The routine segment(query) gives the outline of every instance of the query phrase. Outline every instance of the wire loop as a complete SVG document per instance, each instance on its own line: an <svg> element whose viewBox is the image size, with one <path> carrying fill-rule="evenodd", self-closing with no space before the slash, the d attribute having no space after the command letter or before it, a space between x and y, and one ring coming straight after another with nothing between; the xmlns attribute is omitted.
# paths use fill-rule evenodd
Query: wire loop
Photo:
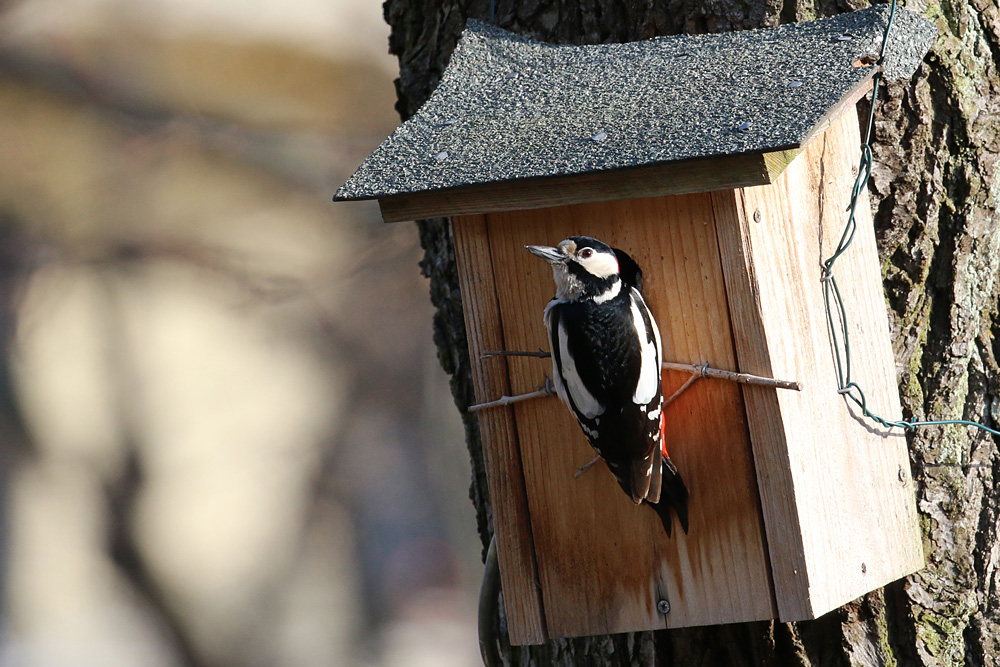
<svg viewBox="0 0 1000 667"><path fill-rule="evenodd" d="M864 143L860 146L861 152L857 176L852 189L847 221L844 230L833 254L823 262L820 280L823 286L827 317L834 354L838 383L838 393L845 396L858 406L864 416L886 428L898 428L913 432L918 427L945 425L962 425L975 427L995 435L1000 435L999 431L974 421L950 419L938 420L887 420L868 409L865 395L860 386L851 380L851 351L846 308L834 275L834 264L846 251L853 240L857 227L855 215L859 197L866 187L871 175L874 160L871 144L873 134L875 109L882 77L882 70L888 38L896 14L897 0L892 0L890 12L885 30L877 64L879 68L873 76L872 101L869 111Z"/></svg>

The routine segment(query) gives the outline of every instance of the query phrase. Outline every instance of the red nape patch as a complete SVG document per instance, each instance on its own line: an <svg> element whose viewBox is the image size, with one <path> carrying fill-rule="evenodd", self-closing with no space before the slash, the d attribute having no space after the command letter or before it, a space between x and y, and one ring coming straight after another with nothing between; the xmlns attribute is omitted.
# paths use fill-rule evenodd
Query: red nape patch
<svg viewBox="0 0 1000 667"><path fill-rule="evenodd" d="M660 422L660 434L661 450L663 458L668 459L669 457L668 451L666 446L665 437L665 416L661 411Z"/></svg>

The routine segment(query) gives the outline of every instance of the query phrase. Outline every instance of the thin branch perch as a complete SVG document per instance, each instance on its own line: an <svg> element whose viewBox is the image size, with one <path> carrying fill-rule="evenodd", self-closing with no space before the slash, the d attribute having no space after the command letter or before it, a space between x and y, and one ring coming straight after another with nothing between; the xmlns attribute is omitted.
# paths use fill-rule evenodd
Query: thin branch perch
<svg viewBox="0 0 1000 667"><path fill-rule="evenodd" d="M699 374L692 374L671 396L664 400L662 408L665 408L673 402L702 376Z"/></svg>
<svg viewBox="0 0 1000 667"><path fill-rule="evenodd" d="M734 381L743 384L749 384L774 387L791 390L800 391L801 387L799 382L769 378L743 373L712 368L705 364L698 366L673 362L662 362L662 368L670 370L677 370L712 378Z"/></svg>
<svg viewBox="0 0 1000 667"><path fill-rule="evenodd" d="M540 349L536 351L483 351L480 358L489 358L499 356L517 356L526 357L547 358L551 357L551 353Z"/></svg>
<svg viewBox="0 0 1000 667"><path fill-rule="evenodd" d="M661 368L669 370L685 371L692 374L692 378L688 379L679 389L664 402L664 408L672 402L696 380L701 377L727 380L743 384L748 384L800 391L801 387L799 382L769 378L743 373L712 368L708 363L696 365L673 362L663 362ZM554 395L546 378L546 388L529 393L512 396L503 396L499 399L485 403L473 405L468 408L471 413L489 408L505 406L526 400ZM483 358L498 356L522 356L542 358L550 357L550 353L540 349L536 351L486 351L481 354Z"/></svg>
<svg viewBox="0 0 1000 667"><path fill-rule="evenodd" d="M577 479L586 472L599 461L601 460L601 457L598 455L586 464L580 467L573 475L574 479Z"/></svg>
<svg viewBox="0 0 1000 667"><path fill-rule="evenodd" d="M475 412L490 408L506 406L519 402L552 395L552 393L544 389L540 389L533 392L511 396L503 396L496 400L468 407L468 412Z"/></svg>

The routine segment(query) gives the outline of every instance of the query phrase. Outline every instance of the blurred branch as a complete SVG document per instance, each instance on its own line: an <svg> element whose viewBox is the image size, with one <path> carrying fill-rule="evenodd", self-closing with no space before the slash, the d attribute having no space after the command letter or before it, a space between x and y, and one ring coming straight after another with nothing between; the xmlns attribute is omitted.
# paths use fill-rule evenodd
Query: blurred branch
<svg viewBox="0 0 1000 667"><path fill-rule="evenodd" d="M165 108L146 103L110 85L97 77L88 74L84 69L74 67L66 61L55 58L44 59L27 54L5 45L0 45L0 75L9 77L24 84L39 88L57 96L85 104L100 107L129 117L134 120L160 124L168 122L176 114Z"/></svg>
<svg viewBox="0 0 1000 667"><path fill-rule="evenodd" d="M7 77L22 84L113 117L115 123L141 133L161 132L181 126L189 134L193 134L204 147L261 169L294 187L332 196L333 184L328 181L329 172L344 167L336 159L348 152L346 148L354 143L348 134L339 134L332 131L303 130L293 127L261 129L223 117L214 117L201 113L191 113L138 96L127 87L116 85L110 77L90 71L85 67L74 64L72 54L63 54L56 44L46 58L30 54L0 43L0 79ZM329 156L329 163L322 161L304 167L295 161L289 162L285 153L289 150L296 151L303 143L315 148L317 144L329 146L321 154Z"/></svg>
<svg viewBox="0 0 1000 667"><path fill-rule="evenodd" d="M13 344L16 333L23 284L27 281L36 263L37 251L35 243L26 235L18 221L11 215L0 210L0 608L7 609L8 553L11 544L9 499L11 482L25 458L35 453L16 394L11 366Z"/></svg>
<svg viewBox="0 0 1000 667"><path fill-rule="evenodd" d="M182 615L175 611L163 587L149 567L135 536L135 511L142 493L145 479L141 459L135 419L136 411L132 405L135 381L133 372L134 356L125 331L126 326L121 308L115 276L108 276L104 282L106 295L106 312L103 318L108 355L107 364L116 396L116 416L121 425L124 459L120 474L116 478L104 481L104 494L108 513L107 534L107 546L109 555L136 594L159 619L182 663L188 667L199 667L204 664L200 658L193 640L184 626Z"/></svg>
<svg viewBox="0 0 1000 667"><path fill-rule="evenodd" d="M309 291L311 285L307 281L288 276L265 272L258 268L252 268L247 257L231 250L190 239L142 239L113 242L100 254L82 260L100 266L125 268L153 261L171 261L209 272L227 280L254 297L270 303L284 301L295 298Z"/></svg>
<svg viewBox="0 0 1000 667"><path fill-rule="evenodd" d="M108 513L108 549L110 557L131 586L134 592L160 620L171 641L171 647L176 650L182 663L189 667L198 667L203 664L191 639L185 629L180 615L174 612L165 593L148 566L135 540L133 533L134 512L143 487L143 476L135 443L128 443L124 468L118 479L105 483L105 496Z"/></svg>
<svg viewBox="0 0 1000 667"><path fill-rule="evenodd" d="M83 251L68 253L66 260L110 268L125 268L156 261L174 262L211 273L230 282L260 301L272 304L288 301L320 291L347 280L359 279L366 269L377 270L379 262L393 263L400 260L406 248L387 252L376 246L369 245L353 256L350 263L313 277L298 277L269 271L254 265L252 257L230 249L189 238L143 238L111 242L97 251Z"/></svg>
<svg viewBox="0 0 1000 667"><path fill-rule="evenodd" d="M12 458L31 452L29 437L15 393L10 360L20 312L24 286L39 264L42 253L41 242L24 233L23 227L17 219L5 211L0 211L0 469L9 470Z"/></svg>

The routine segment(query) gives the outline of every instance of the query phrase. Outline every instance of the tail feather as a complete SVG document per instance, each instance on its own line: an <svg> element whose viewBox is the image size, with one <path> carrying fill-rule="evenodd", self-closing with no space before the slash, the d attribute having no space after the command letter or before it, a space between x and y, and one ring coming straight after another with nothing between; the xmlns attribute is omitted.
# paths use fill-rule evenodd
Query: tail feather
<svg viewBox="0 0 1000 667"><path fill-rule="evenodd" d="M676 468L668 457L664 457L662 464L661 500L656 503L648 503L656 512L660 518L667 536L671 536L672 530L672 524L671 507L677 516L686 535L689 527L688 518L688 491Z"/></svg>
<svg viewBox="0 0 1000 667"><path fill-rule="evenodd" d="M648 497L651 479L649 472L651 470L652 458L652 454L646 459L632 459L631 464L630 476L631 480L631 494L634 503L638 504Z"/></svg>
<svg viewBox="0 0 1000 667"><path fill-rule="evenodd" d="M647 501L653 503L659 502L661 494L662 474L662 455L659 447L654 448L652 459L652 472L650 478L650 485L646 497Z"/></svg>

